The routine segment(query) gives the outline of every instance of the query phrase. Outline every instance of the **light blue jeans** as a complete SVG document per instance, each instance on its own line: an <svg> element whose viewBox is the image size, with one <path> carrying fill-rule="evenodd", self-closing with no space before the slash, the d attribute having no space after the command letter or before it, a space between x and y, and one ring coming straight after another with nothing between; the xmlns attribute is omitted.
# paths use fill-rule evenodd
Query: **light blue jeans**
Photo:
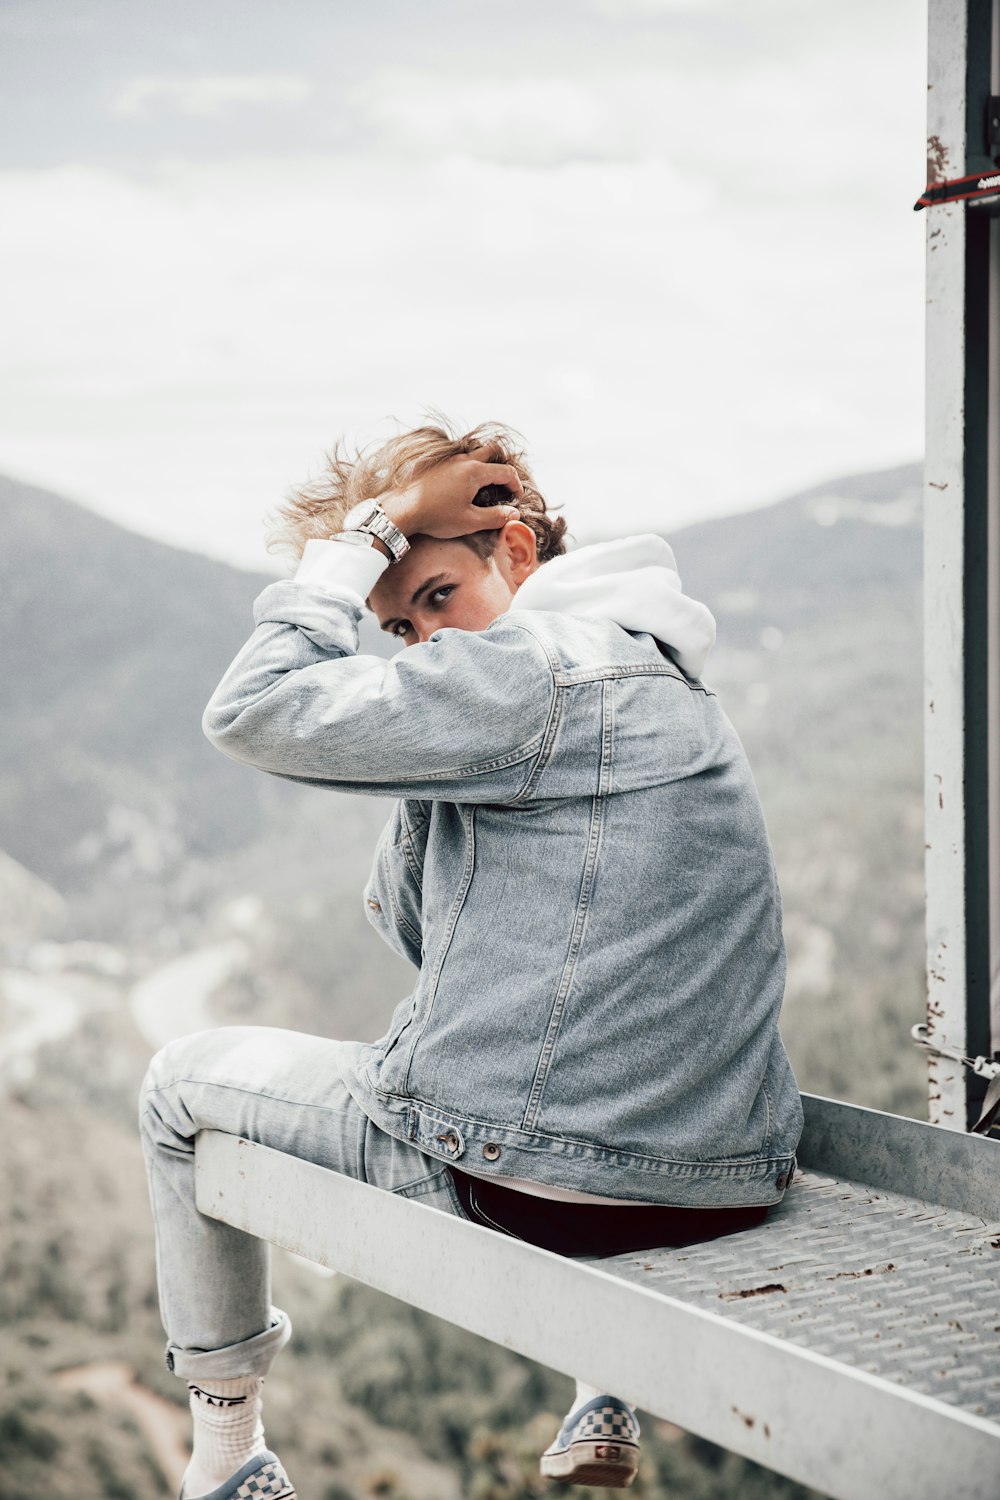
<svg viewBox="0 0 1000 1500"><path fill-rule="evenodd" d="M188 1379L264 1374L292 1331L288 1316L271 1305L270 1245L198 1212L195 1203L194 1140L201 1129L213 1129L240 1136L465 1218L447 1166L382 1131L368 1119L347 1090L339 1064L340 1042L283 1029L260 1027L222 1027L172 1041L152 1059L140 1096L140 1125L154 1219L161 1317L168 1337L166 1362L175 1373Z"/></svg>

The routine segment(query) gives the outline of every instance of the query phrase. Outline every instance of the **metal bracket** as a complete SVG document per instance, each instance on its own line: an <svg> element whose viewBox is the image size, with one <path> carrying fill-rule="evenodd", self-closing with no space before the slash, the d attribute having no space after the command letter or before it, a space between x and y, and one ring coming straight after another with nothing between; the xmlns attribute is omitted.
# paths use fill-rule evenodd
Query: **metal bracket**
<svg viewBox="0 0 1000 1500"><path fill-rule="evenodd" d="M965 201L974 206L992 205L1000 201L1000 170L994 171L989 167L966 176L954 179L929 183L914 205L914 212L926 207L947 203Z"/></svg>
<svg viewBox="0 0 1000 1500"><path fill-rule="evenodd" d="M1000 1059L986 1057L982 1055L972 1058L943 1042L933 1042L929 1039L927 1023L918 1023L911 1028L911 1037L916 1044L929 1053L959 1062L975 1073L988 1079L992 1079L1000 1075Z"/></svg>

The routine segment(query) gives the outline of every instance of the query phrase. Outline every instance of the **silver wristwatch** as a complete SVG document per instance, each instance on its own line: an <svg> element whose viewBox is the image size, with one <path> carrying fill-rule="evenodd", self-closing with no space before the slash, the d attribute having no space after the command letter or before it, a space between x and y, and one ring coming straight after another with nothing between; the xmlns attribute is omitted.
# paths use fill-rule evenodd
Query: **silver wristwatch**
<svg viewBox="0 0 1000 1500"><path fill-rule="evenodd" d="M376 537L382 541L392 554L391 561L398 562L410 550L410 543L375 500L365 500L354 506L343 519L341 531L333 535L330 539L358 545L372 546Z"/></svg>

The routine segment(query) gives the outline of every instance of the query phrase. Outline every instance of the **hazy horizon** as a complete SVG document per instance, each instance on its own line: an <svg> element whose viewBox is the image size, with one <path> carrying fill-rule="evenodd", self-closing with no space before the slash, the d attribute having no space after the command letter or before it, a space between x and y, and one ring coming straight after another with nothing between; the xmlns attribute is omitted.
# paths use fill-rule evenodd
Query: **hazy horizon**
<svg viewBox="0 0 1000 1500"><path fill-rule="evenodd" d="M858 474L836 473L817 483L763 500L759 505L749 505L720 515L694 517L668 529L651 521L647 527L615 528L611 525L603 526L599 520L586 531L574 526L572 512L562 508L569 525L568 535L570 550L575 546L649 529L669 538L705 520L720 522L745 516L798 498L815 490L832 490L841 483L848 484L861 477L892 473L922 463L919 457L900 464L862 471ZM242 571L284 573L294 566L294 562L282 554L263 554L259 561L248 561L239 555L166 537L143 527L141 515L131 520L115 516L72 494L7 471L0 471L0 480L44 492L71 503L130 532L174 549L222 562ZM854 504L848 503L848 513Z"/></svg>

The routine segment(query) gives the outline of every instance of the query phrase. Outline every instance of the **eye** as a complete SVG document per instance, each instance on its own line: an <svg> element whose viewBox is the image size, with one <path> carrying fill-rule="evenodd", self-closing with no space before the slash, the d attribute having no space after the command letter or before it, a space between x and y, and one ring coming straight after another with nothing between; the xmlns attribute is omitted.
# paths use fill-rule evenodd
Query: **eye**
<svg viewBox="0 0 1000 1500"><path fill-rule="evenodd" d="M432 591L428 596L428 603L431 608L436 608L439 604L444 602L454 590L455 585L443 585Z"/></svg>
<svg viewBox="0 0 1000 1500"><path fill-rule="evenodd" d="M405 635L408 631L412 630L412 626L408 620L399 620L388 632L391 637L400 638Z"/></svg>

